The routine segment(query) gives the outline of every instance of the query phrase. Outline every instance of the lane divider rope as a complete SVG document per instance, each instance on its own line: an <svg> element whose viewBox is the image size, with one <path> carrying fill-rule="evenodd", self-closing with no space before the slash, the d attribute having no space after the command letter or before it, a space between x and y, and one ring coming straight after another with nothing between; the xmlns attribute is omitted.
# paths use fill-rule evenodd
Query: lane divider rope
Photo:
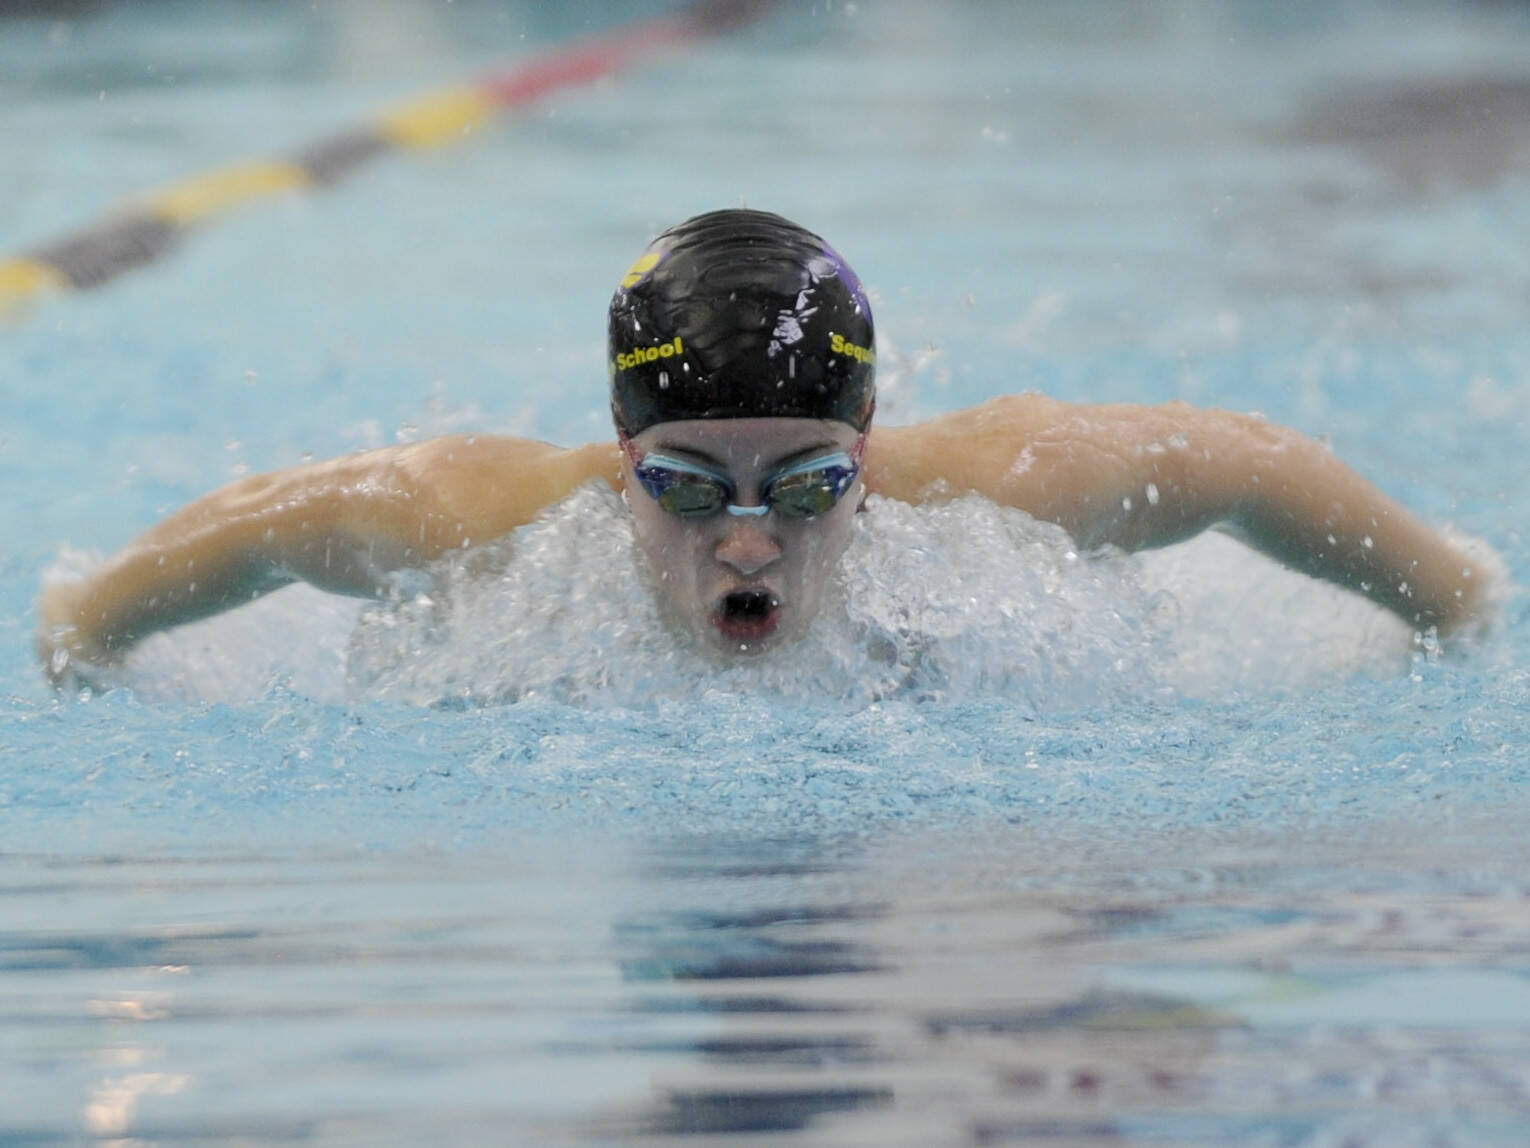
<svg viewBox="0 0 1530 1148"><path fill-rule="evenodd" d="M528 104L560 88L590 83L692 41L721 34L755 20L773 0L704 0L674 15L641 22L579 40L565 50L507 73L426 94L385 111L366 125L323 138L289 156L252 161L192 177L131 202L99 222L0 261L0 313L48 292L91 289L165 255L188 229L251 202L303 189L326 188L337 184L374 159L399 150L435 148L464 137L498 112Z"/></svg>

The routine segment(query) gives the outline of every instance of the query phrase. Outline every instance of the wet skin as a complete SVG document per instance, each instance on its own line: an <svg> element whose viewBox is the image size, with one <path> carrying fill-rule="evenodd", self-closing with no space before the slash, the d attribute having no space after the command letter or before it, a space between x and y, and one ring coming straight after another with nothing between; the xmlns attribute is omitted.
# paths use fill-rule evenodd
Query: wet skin
<svg viewBox="0 0 1530 1148"><path fill-rule="evenodd" d="M854 517L865 490L860 478L829 512L812 518L793 518L773 510L760 517L740 517L724 513L689 520L665 512L637 481L630 461L623 461L624 494L633 514L637 542L650 567L666 615L709 648L730 655L755 655L802 635L820 608L833 572L849 544ZM640 454L657 453L705 467L728 478L735 485L734 500L740 506L760 506L760 486L785 467L852 448L859 434L852 427L835 421L787 418L672 421L649 428L632 439Z"/></svg>

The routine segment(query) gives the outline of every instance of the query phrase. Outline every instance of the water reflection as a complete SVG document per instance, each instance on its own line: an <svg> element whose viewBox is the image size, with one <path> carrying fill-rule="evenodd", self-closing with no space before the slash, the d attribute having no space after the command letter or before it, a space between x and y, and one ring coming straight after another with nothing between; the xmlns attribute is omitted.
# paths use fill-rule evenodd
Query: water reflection
<svg viewBox="0 0 1530 1148"><path fill-rule="evenodd" d="M1058 904L995 890L953 872L960 894L931 895L881 859L799 841L767 855L740 856L736 845L656 854L641 864L642 879L681 898L621 917L614 930L624 981L641 991L630 1007L638 1014L703 1016L714 1023L683 1037L637 1038L621 1046L661 1065L650 1102L594 1125L592 1136L627 1142L644 1138L798 1133L815 1138L832 1126L855 1143L1117 1143L1123 1133L1115 1114L1131 1106L1174 1107L1194 1102L1219 1034L1240 1020L1167 993L1109 991L1079 958L1092 946L1114 943L1168 915L1151 903Z"/></svg>
<svg viewBox="0 0 1530 1148"><path fill-rule="evenodd" d="M841 982L891 970L887 956L855 937L887 911L880 901L802 899L802 885L844 885L855 859L815 842L798 841L756 844L741 851L737 843L662 850L645 860L644 877L665 886L720 892L719 883L781 889L786 899L723 910L706 903L679 904L623 918L614 927L624 980L646 991L632 1005L635 1012L660 1015L684 1012L716 1018L716 1030L684 1039L637 1041L632 1050L680 1061L679 1082L661 1084L652 1103L601 1125L600 1134L622 1138L800 1132L825 1116L890 1106L895 1096L891 1083L876 1080L875 1069L892 1058L866 1027L867 1010ZM758 992L755 981L771 982L772 992ZM657 995L660 986L672 986L677 992Z"/></svg>
<svg viewBox="0 0 1530 1148"><path fill-rule="evenodd" d="M770 930L779 924L805 927L832 922L850 922L870 918L874 913L838 907L819 913L808 907L793 907L774 912L744 914L736 917L695 913L665 923L654 935L644 936L630 929L617 929L627 943L639 942L653 955L623 961L624 976L633 981L660 979L679 981L734 980L850 974L874 971L879 967L872 955L861 946L833 939L789 939L773 936Z"/></svg>
<svg viewBox="0 0 1530 1148"><path fill-rule="evenodd" d="M84 1111L83 1122L85 1130L94 1136L114 1139L123 1137L131 1130L140 1099L147 1096L173 1096L184 1091L192 1080L189 1075L179 1073L139 1072L106 1078L95 1088Z"/></svg>
<svg viewBox="0 0 1530 1148"><path fill-rule="evenodd" d="M1505 1072L1530 1064L1519 1021L1493 1053L1461 1054L1462 1034L1410 1031L1414 1014L1432 1024L1473 1024L1469 993L1518 1001L1503 988L1436 969L1417 974L1413 997L1435 990L1454 1000L1425 1015L1391 994L1374 945L1438 930L1426 891L1369 887L1372 878L1351 867L1359 892L1342 893L1332 871L1259 860L1249 851L1231 863L1180 869L1130 848L1114 856L1075 842L1050 852L1029 833L970 849L928 839L904 851L796 853L780 867L720 851L711 870L705 857L657 858L640 868L661 903L620 917L614 932L632 1013L643 1017L689 1016L705 1023L681 1036L639 1037L622 1045L652 1068L650 1099L584 1126L588 1138L602 1143L772 1133L785 1143L1114 1145L1139 1143L1306 1144L1343 1131L1357 1147L1410 1143L1414 1099L1481 1096L1483 1143L1510 1127L1521 1090L1492 1091ZM1357 942L1364 973L1332 981L1302 972L1304 958ZM1511 902L1481 908L1503 930L1523 915ZM1330 1032L1321 1023L1348 1010L1364 1027ZM1423 1120L1418 1143L1458 1143ZM1495 931L1467 920L1457 932L1477 942ZM1380 912L1381 934L1364 923Z"/></svg>
<svg viewBox="0 0 1530 1148"><path fill-rule="evenodd" d="M38 880L38 865L0 857L0 1004L10 1051L0 1086L0 1142L155 1141L231 1144L285 1136L327 1143L505 1142L535 1144L723 1143L763 1135L782 1145L1321 1143L1343 1131L1356 1146L1474 1142L1455 1135L1402 1139L1470 1111L1481 1144L1515 1144L1530 1106L1530 900L1490 854L1469 855L1435 835L1423 861L1361 841L1349 852L1282 846L1283 862L1251 841L1131 841L1103 849L1097 834L1046 839L1030 825L976 840L939 833L849 846L831 841L571 850L501 848L475 860L435 856L73 863Z"/></svg>
<svg viewBox="0 0 1530 1148"><path fill-rule="evenodd" d="M669 1092L660 1109L635 1130L647 1135L734 1134L801 1131L817 1118L827 1114L888 1105L892 1099L891 1089L844 1088L790 1090Z"/></svg>

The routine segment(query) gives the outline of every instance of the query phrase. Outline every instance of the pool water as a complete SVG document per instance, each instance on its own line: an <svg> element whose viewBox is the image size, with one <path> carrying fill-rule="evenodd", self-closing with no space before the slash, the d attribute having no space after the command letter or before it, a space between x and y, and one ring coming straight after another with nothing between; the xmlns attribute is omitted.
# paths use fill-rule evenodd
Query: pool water
<svg viewBox="0 0 1530 1148"><path fill-rule="evenodd" d="M0 324L1 593L0 1143L633 1144L1520 1145L1530 1139L1530 617L1523 487L1529 440L1530 11L1513 3L859 3L779 5L754 23L500 117L452 147L384 157L335 188L256 203L193 230L165 258L90 292L40 296ZM1477 541L1507 572L1493 632L1442 652L1360 601L1289 574L1216 534L1154 555L1079 555L1056 530L974 500L934 510L873 504L820 626L791 656L723 670L674 645L653 611L619 502L590 490L430 585L369 607L298 588L145 644L106 693L55 697L33 661L33 601L42 580L88 565L183 502L238 475L450 430L503 431L572 444L607 436L601 318L613 283L654 231L697 211L742 202L796 217L833 239L875 294L883 419L903 423L1025 388L1077 400L1193 402L1256 411L1313 435L1422 515ZM664 4L163 2L0 17L0 252L22 252L90 224L141 193L241 161L292 152L422 92L555 56L582 37L666 13Z"/></svg>

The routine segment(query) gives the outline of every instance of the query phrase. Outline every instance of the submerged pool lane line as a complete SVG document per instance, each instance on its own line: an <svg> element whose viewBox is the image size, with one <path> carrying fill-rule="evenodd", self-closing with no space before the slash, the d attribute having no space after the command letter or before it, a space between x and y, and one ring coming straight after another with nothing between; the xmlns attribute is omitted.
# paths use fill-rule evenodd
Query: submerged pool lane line
<svg viewBox="0 0 1530 1148"><path fill-rule="evenodd" d="M300 189L332 187L378 156L396 151L440 146L464 136L497 112L529 104L557 89L601 79L687 43L728 32L758 18L775 0L704 0L670 16L643 21L581 39L565 49L510 72L426 94L382 113L371 123L318 140L289 156L250 161L198 176L153 193L97 223L10 258L0 258L0 314L46 292L95 288L168 252L185 231L216 216L259 199Z"/></svg>

